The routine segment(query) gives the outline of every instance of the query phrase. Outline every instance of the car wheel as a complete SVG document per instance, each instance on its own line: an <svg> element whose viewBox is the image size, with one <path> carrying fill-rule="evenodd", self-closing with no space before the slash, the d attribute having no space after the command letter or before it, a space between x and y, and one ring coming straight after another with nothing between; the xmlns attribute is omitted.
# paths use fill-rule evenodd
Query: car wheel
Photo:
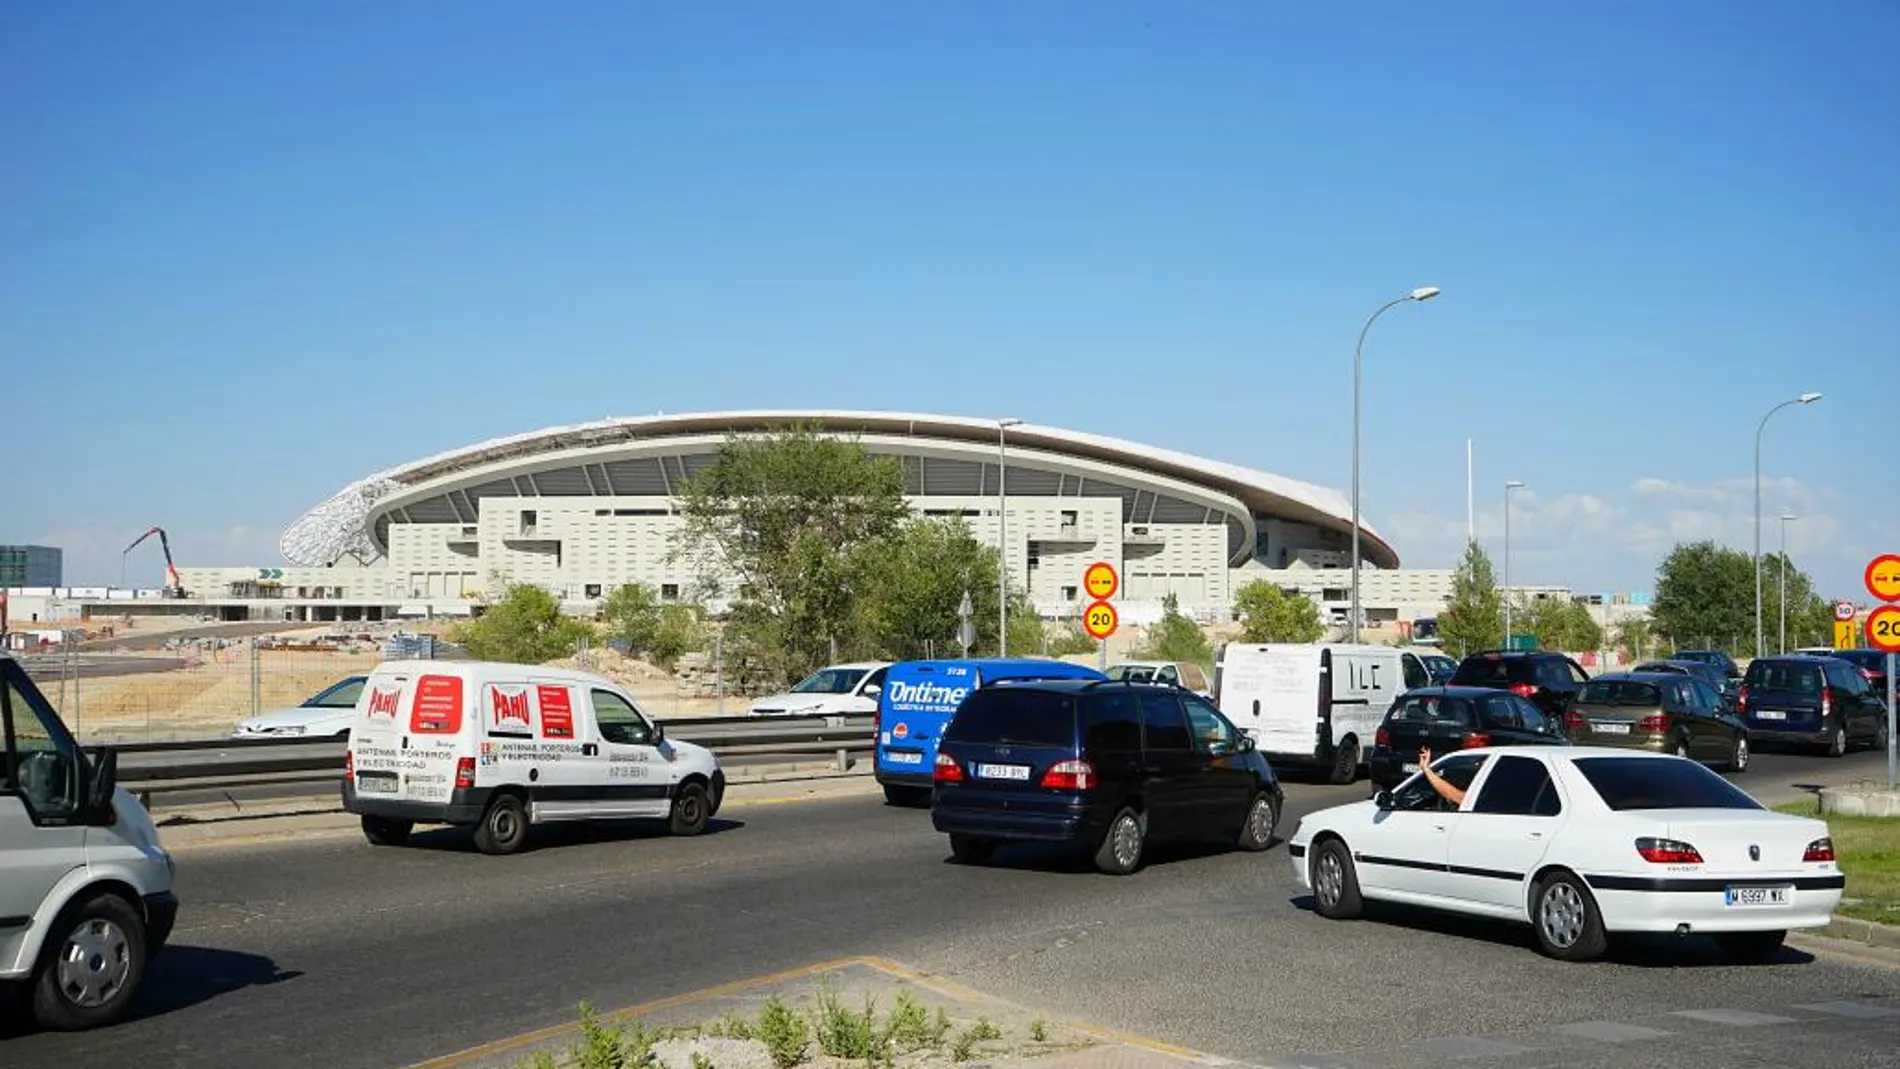
<svg viewBox="0 0 1900 1069"><path fill-rule="evenodd" d="M708 795L703 785L693 781L682 786L675 797L670 814L669 831L675 836L693 836L701 834L708 825L711 809Z"/></svg>
<svg viewBox="0 0 1900 1069"><path fill-rule="evenodd" d="M1337 748L1334 762L1328 778L1330 783L1336 785L1344 785L1352 783L1357 777L1359 758L1359 747L1356 738L1348 737Z"/></svg>
<svg viewBox="0 0 1900 1069"><path fill-rule="evenodd" d="M995 841L959 834L950 834L949 843L953 855L958 862L967 865L981 865L987 863L992 857L998 845Z"/></svg>
<svg viewBox="0 0 1900 1069"><path fill-rule="evenodd" d="M65 1031L89 1029L111 1023L125 1012L141 981L146 961L146 939L143 919L130 903L116 895L102 894L86 900L62 914L58 928L48 942L31 996L33 1017L46 1029Z"/></svg>
<svg viewBox="0 0 1900 1069"><path fill-rule="evenodd" d="M513 854L525 844L528 824L526 811L521 798L512 794L500 794L492 801L475 831L475 844L482 853L493 855Z"/></svg>
<svg viewBox="0 0 1900 1069"><path fill-rule="evenodd" d="M1878 719L1874 739L1873 748L1879 751L1884 751L1888 745L1888 729L1884 711Z"/></svg>
<svg viewBox="0 0 1900 1069"><path fill-rule="evenodd" d="M1566 872L1558 872L1539 882L1534 890L1533 924L1540 950L1550 957L1573 962L1593 960L1607 950L1607 937L1597 905L1588 889L1578 877Z"/></svg>
<svg viewBox="0 0 1900 1069"><path fill-rule="evenodd" d="M361 826L366 839L371 844L377 846L401 846L407 843L413 830L413 822L366 815L361 818Z"/></svg>
<svg viewBox="0 0 1900 1069"><path fill-rule="evenodd" d="M1095 855L1094 863L1101 872L1112 875L1126 875L1135 871L1140 865L1144 851L1146 826L1144 817L1131 808L1123 807L1112 821Z"/></svg>
<svg viewBox="0 0 1900 1069"><path fill-rule="evenodd" d="M1735 740L1729 765L1729 770L1733 772L1745 772L1748 767L1751 755L1748 741L1746 735L1738 734Z"/></svg>
<svg viewBox="0 0 1900 1069"><path fill-rule="evenodd" d="M1721 933L1714 936L1717 945L1725 957L1735 961L1752 963L1768 960L1783 944L1787 933L1783 930Z"/></svg>
<svg viewBox="0 0 1900 1069"><path fill-rule="evenodd" d="M1675 744L1672 751L1674 755L1680 758L1687 759L1691 759L1691 752L1687 740L1679 738Z"/></svg>
<svg viewBox="0 0 1900 1069"><path fill-rule="evenodd" d="M1255 852L1267 849L1271 843L1279 814L1272 796L1263 792L1255 795L1244 817L1238 843L1239 849Z"/></svg>
<svg viewBox="0 0 1900 1069"><path fill-rule="evenodd" d="M1335 920L1350 920L1362 915L1363 904L1356 878L1356 871L1350 852L1342 841L1334 839L1326 842L1317 850L1311 864L1311 879L1316 909L1324 917Z"/></svg>
<svg viewBox="0 0 1900 1069"><path fill-rule="evenodd" d="M1844 757L1848 749L1848 741L1844 726L1837 724L1831 732L1827 746L1827 756L1834 758Z"/></svg>

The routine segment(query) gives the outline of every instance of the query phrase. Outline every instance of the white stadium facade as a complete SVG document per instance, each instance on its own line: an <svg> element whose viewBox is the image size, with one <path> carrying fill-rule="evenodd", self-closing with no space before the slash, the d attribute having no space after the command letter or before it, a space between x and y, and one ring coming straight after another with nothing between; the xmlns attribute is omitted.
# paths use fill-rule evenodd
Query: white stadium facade
<svg viewBox="0 0 1900 1069"><path fill-rule="evenodd" d="M165 606L114 604L113 611L207 611L228 619L355 620L467 613L494 577L546 587L578 612L630 579L649 584L668 598L693 597L698 577L671 552L682 524L673 495L682 483L710 465L727 436L812 424L902 462L910 504L919 515L962 517L979 541L997 543L1000 501L1006 504L1005 551L1009 575L1047 618L1071 616L1081 608L1080 579L1089 562L1108 560L1124 577L1118 603L1130 623L1153 619L1170 593L1189 614L1208 621L1225 614L1238 587L1259 577L1308 594L1342 622L1348 598L1350 502L1339 492L1271 473L1100 436L1023 423L918 414L811 410L654 415L553 428L477 444L395 467L351 484L292 523L280 538L286 566L179 567L184 596ZM1373 529L1361 525L1362 595L1371 624L1437 613L1449 591L1449 571L1400 570L1398 552Z"/></svg>

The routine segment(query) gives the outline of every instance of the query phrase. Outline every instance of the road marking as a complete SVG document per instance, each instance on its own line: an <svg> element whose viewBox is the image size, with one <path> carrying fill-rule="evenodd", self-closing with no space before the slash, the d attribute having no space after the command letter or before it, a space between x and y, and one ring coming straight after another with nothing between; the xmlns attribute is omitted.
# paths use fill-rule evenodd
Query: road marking
<svg viewBox="0 0 1900 1069"><path fill-rule="evenodd" d="M1737 1027L1752 1027L1774 1024L1795 1023L1795 1018L1739 1010L1721 1009L1673 1011L1673 1015L1716 1024Z"/></svg>

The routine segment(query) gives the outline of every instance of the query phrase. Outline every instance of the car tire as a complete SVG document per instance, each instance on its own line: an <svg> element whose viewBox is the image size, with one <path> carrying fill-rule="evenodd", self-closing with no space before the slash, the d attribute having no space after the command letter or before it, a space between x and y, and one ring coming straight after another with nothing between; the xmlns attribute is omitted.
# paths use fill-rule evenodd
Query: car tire
<svg viewBox="0 0 1900 1069"><path fill-rule="evenodd" d="M683 785L675 795L669 817L669 832L676 836L695 836L704 832L708 825L711 813L710 799L705 786L697 782L690 782Z"/></svg>
<svg viewBox="0 0 1900 1069"><path fill-rule="evenodd" d="M919 808L928 806L930 801L930 793L929 789L887 784L882 787L886 804L893 807L910 808Z"/></svg>
<svg viewBox="0 0 1900 1069"><path fill-rule="evenodd" d="M1686 738L1678 738L1671 752L1674 756L1684 759L1692 759L1690 747Z"/></svg>
<svg viewBox="0 0 1900 1069"><path fill-rule="evenodd" d="M1278 807L1270 794L1260 792L1255 794L1243 816L1242 826L1238 838L1238 848L1244 851L1255 852L1266 850L1270 846L1279 817Z"/></svg>
<svg viewBox="0 0 1900 1069"><path fill-rule="evenodd" d="M1831 758L1840 758L1846 755L1849 749L1847 734L1843 725L1837 723L1830 734L1826 750L1827 755Z"/></svg>
<svg viewBox="0 0 1900 1069"><path fill-rule="evenodd" d="M1334 920L1349 920L1358 918L1363 913L1363 902L1357 882L1355 866L1349 850L1341 840L1329 839L1314 852L1310 873L1316 911L1322 916Z"/></svg>
<svg viewBox="0 0 1900 1069"><path fill-rule="evenodd" d="M1546 877L1535 885L1532 896L1532 923L1540 951L1549 957L1570 962L1588 961L1600 957L1607 948L1608 940L1599 909L1589 889L1580 878L1568 872L1560 871Z"/></svg>
<svg viewBox="0 0 1900 1069"><path fill-rule="evenodd" d="M31 991L31 1011L36 1021L47 1030L76 1031L103 1026L119 1018L129 1006L142 980L146 961L146 929L141 913L123 898L112 894L98 894L69 907L60 916L45 948Z"/></svg>
<svg viewBox="0 0 1900 1069"><path fill-rule="evenodd" d="M1328 782L1334 785L1346 785L1356 781L1358 770L1360 749L1356 738L1350 736L1340 742L1336 750L1333 765L1329 771Z"/></svg>
<svg viewBox="0 0 1900 1069"><path fill-rule="evenodd" d="M1728 771L1735 773L1746 772L1749 766L1751 754L1746 734L1737 734L1728 765Z"/></svg>
<svg viewBox="0 0 1900 1069"><path fill-rule="evenodd" d="M1145 816L1130 807L1124 807L1113 818L1094 856L1094 863L1100 872L1111 875L1128 875L1139 869L1145 849L1146 829Z"/></svg>
<svg viewBox="0 0 1900 1069"><path fill-rule="evenodd" d="M517 794L498 794L488 807L476 828L474 838L477 847L483 854L496 855L512 854L519 851L527 839L528 821L526 809L521 798Z"/></svg>
<svg viewBox="0 0 1900 1069"><path fill-rule="evenodd" d="M953 856L959 863L967 865L982 865L991 860L998 845L995 841L961 834L950 834L949 843Z"/></svg>
<svg viewBox="0 0 1900 1069"><path fill-rule="evenodd" d="M361 827L367 841L374 846L404 846L410 838L414 825L412 821L400 820L367 815L361 817Z"/></svg>
<svg viewBox="0 0 1900 1069"><path fill-rule="evenodd" d="M1783 930L1719 933L1713 937L1722 954L1733 962L1756 963L1768 960L1782 947L1787 933Z"/></svg>

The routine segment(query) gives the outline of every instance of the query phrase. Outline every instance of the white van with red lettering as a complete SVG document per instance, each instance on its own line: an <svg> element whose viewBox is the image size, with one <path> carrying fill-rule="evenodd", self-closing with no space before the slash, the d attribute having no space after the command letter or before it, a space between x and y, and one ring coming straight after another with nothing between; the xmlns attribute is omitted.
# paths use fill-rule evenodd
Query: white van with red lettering
<svg viewBox="0 0 1900 1069"><path fill-rule="evenodd" d="M530 825L562 821L665 819L675 835L699 835L720 806L726 781L716 759L705 747L670 739L621 687L597 676L570 670L491 662L393 661L372 671L358 700L348 747L342 791L345 810L361 815L364 834L375 845L402 845L417 823L472 826L478 848L489 854L509 854L523 847Z"/></svg>

